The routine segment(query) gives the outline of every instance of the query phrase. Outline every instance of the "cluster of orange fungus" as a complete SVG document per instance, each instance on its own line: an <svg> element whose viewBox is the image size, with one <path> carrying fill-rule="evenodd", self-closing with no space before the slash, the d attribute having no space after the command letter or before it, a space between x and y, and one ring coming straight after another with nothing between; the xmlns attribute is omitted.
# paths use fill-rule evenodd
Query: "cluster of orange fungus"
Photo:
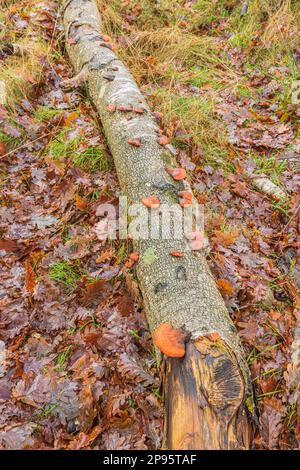
<svg viewBox="0 0 300 470"><path fill-rule="evenodd" d="M180 329L174 329L170 323L162 323L157 328L154 333L154 343L159 350L167 357L180 358L185 355L185 346L184 341L186 334Z"/></svg>

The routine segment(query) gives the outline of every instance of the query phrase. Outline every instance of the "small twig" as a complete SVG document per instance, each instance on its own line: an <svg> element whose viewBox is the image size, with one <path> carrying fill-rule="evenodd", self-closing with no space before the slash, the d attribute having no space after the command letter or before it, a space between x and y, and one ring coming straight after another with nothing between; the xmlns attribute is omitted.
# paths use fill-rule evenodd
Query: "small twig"
<svg viewBox="0 0 300 470"><path fill-rule="evenodd" d="M17 151L27 147L28 146L52 134L54 134L58 132L58 130L56 127L55 129L31 141L27 142L24 144L14 149L0 157L0 160L4 159L10 155L14 154Z"/></svg>

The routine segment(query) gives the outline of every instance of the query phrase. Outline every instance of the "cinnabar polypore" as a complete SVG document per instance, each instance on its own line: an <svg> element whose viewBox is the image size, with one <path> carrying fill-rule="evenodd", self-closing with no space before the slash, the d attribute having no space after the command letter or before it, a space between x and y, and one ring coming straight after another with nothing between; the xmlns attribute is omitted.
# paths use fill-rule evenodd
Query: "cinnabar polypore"
<svg viewBox="0 0 300 470"><path fill-rule="evenodd" d="M185 332L180 329L174 329L170 323L162 323L157 328L154 333L154 343L161 352L167 357L180 358L185 355L185 347L184 340L186 336Z"/></svg>
<svg viewBox="0 0 300 470"><path fill-rule="evenodd" d="M158 208L160 205L160 201L155 194L151 196L144 198L142 198L142 203L147 207L153 209Z"/></svg>
<svg viewBox="0 0 300 470"><path fill-rule="evenodd" d="M163 146L169 144L170 142L169 136L168 138L166 135L161 135L158 139L158 143Z"/></svg>
<svg viewBox="0 0 300 470"><path fill-rule="evenodd" d="M187 207L192 205L192 193L189 191L180 191L178 194L180 198L180 206L183 207Z"/></svg>
<svg viewBox="0 0 300 470"><path fill-rule="evenodd" d="M204 244L204 233L199 231L194 231L196 232L191 232L191 233L186 235L186 237L188 240L189 246L191 250L200 250L203 248Z"/></svg>
<svg viewBox="0 0 300 470"><path fill-rule="evenodd" d="M173 179L178 181L186 178L186 170L182 168L176 168L169 166L167 168L166 166L166 171L171 175Z"/></svg>

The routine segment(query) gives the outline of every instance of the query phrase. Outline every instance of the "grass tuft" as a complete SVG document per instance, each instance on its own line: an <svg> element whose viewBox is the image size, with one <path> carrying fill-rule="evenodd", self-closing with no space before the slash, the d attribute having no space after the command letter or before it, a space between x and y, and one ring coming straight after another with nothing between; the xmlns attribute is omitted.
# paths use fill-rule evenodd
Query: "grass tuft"
<svg viewBox="0 0 300 470"><path fill-rule="evenodd" d="M63 283L66 286L70 288L76 288L78 282L81 277L81 273L80 272L79 267L73 264L70 264L64 261L60 261L55 263L50 267L49 278L52 280Z"/></svg>
<svg viewBox="0 0 300 470"><path fill-rule="evenodd" d="M39 106L36 110L34 114L34 118L39 122L48 121L62 112L58 109L54 109L47 106Z"/></svg>
<svg viewBox="0 0 300 470"><path fill-rule="evenodd" d="M88 172L93 173L100 171L104 171L108 170L110 166L105 153L104 149L100 147L90 147L82 152L76 153L73 157L73 164Z"/></svg>
<svg viewBox="0 0 300 470"><path fill-rule="evenodd" d="M51 155L54 159L67 158L71 156L78 147L80 142L80 136L73 137L75 136L70 135L70 129L68 128L59 132L52 140L49 145L49 150Z"/></svg>

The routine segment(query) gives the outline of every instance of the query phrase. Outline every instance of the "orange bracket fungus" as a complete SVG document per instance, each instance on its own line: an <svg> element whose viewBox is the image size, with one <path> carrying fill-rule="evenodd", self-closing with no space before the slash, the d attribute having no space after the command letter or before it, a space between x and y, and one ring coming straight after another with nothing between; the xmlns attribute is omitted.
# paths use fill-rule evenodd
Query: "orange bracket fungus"
<svg viewBox="0 0 300 470"><path fill-rule="evenodd" d="M171 175L174 180L182 180L186 178L186 170L182 168L175 168L170 166L166 168L166 171Z"/></svg>
<svg viewBox="0 0 300 470"><path fill-rule="evenodd" d="M128 143L133 146L138 147L142 146L141 145L141 140L139 138L135 138L133 139L128 139Z"/></svg>
<svg viewBox="0 0 300 470"><path fill-rule="evenodd" d="M189 242L189 246L191 250L200 250L203 248L204 244L204 233L199 231L194 231L196 232L191 232L190 234L186 235L186 239L187 238Z"/></svg>
<svg viewBox="0 0 300 470"><path fill-rule="evenodd" d="M154 333L154 343L159 350L167 357L180 358L185 355L185 345L186 333L181 329L174 329L170 323L162 323L157 328Z"/></svg>
<svg viewBox="0 0 300 470"><path fill-rule="evenodd" d="M180 197L180 201L179 202L181 207L187 207L192 205L192 193L189 191L182 191L178 193L179 197Z"/></svg>
<svg viewBox="0 0 300 470"><path fill-rule="evenodd" d="M170 139L165 135L161 135L158 139L158 143L163 146L168 144L170 143Z"/></svg>
<svg viewBox="0 0 300 470"><path fill-rule="evenodd" d="M184 253L183 252L175 251L171 251L170 254L171 256L176 257L183 257L184 255Z"/></svg>
<svg viewBox="0 0 300 470"><path fill-rule="evenodd" d="M144 198L143 197L141 202L147 207L152 209L157 208L160 206L160 201L155 194L151 196Z"/></svg>

